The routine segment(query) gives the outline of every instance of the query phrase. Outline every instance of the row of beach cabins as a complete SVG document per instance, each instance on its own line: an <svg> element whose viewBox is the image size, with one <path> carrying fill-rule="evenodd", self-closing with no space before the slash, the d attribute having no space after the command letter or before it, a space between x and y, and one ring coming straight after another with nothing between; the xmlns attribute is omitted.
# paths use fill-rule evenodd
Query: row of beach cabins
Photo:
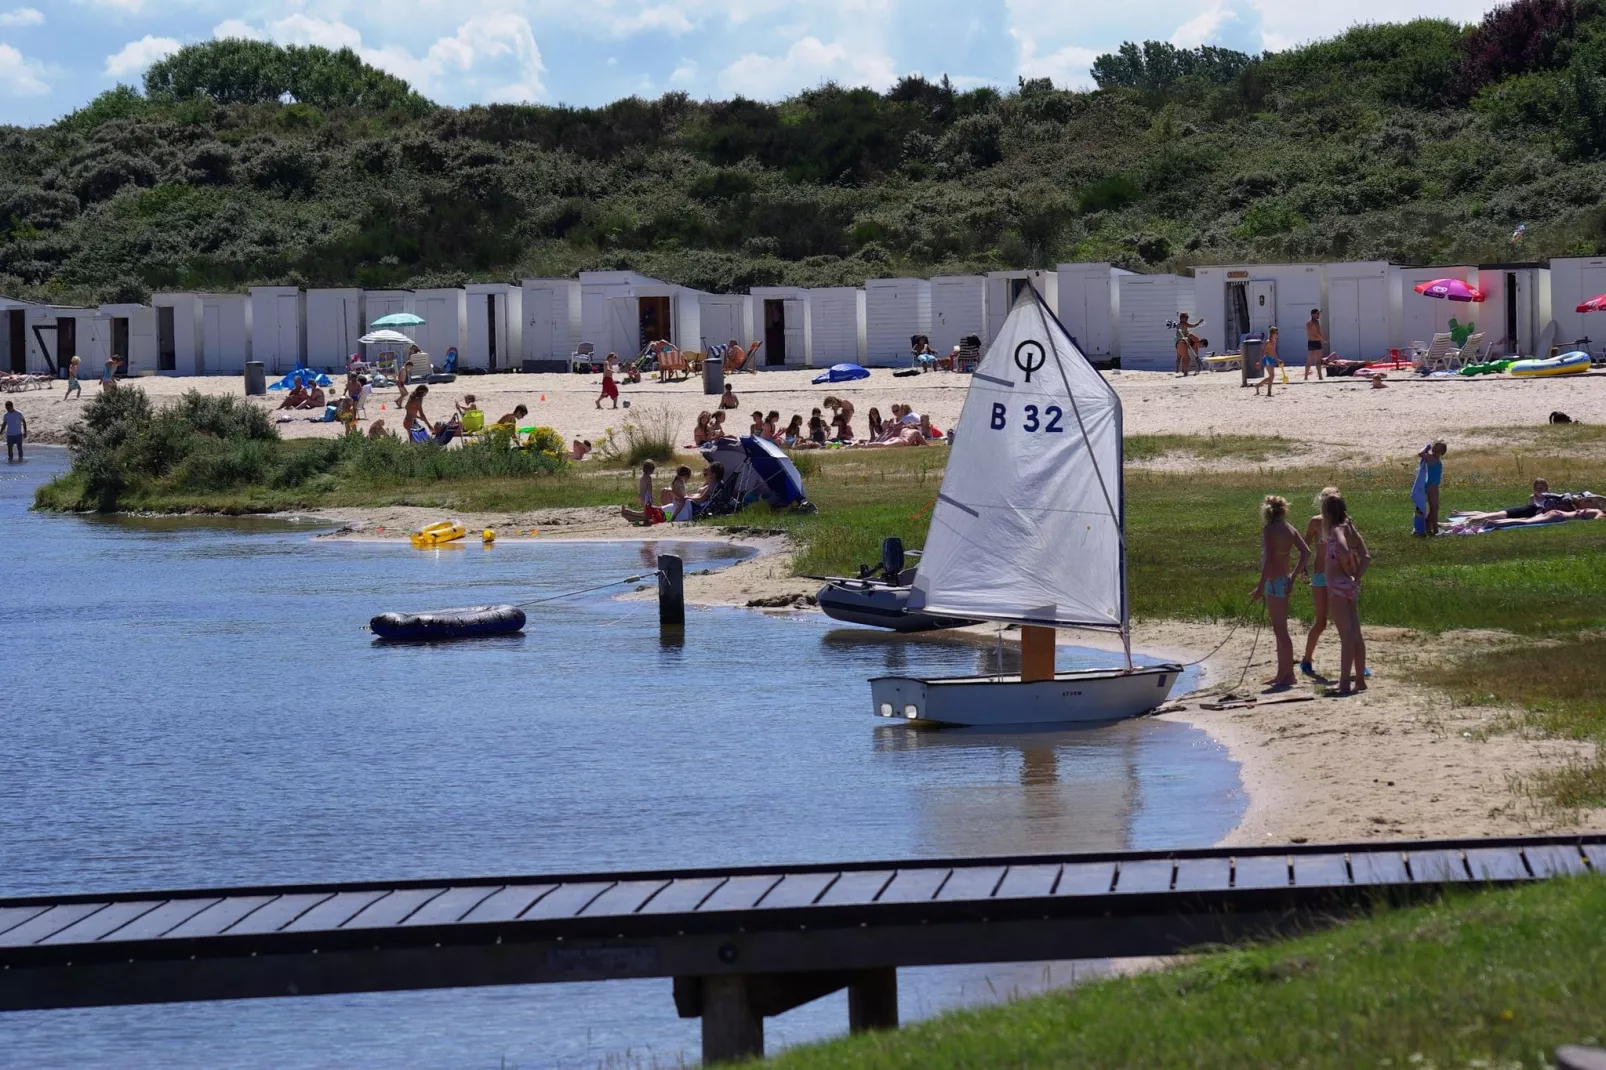
<svg viewBox="0 0 1606 1070"><path fill-rule="evenodd" d="M0 299L0 371L54 375L62 357L77 355L94 371L113 353L127 360L125 374L240 374L253 359L279 375L303 362L314 367L341 367L373 321L393 313L413 313L425 323L405 330L439 367L454 349L459 371L564 371L582 341L629 358L649 341L665 337L684 350L701 350L733 340L762 342L758 362L768 367L822 367L845 361L878 367L910 364L912 336L925 335L940 355L974 334L986 346L1024 285L1035 285L1089 357L1130 369L1170 369L1175 358L1171 323L1181 311L1206 322L1200 333L1214 352L1234 352L1243 334L1273 326L1296 333L1314 308L1322 308L1331 352L1370 360L1446 329L1452 317L1498 338L1494 354L1534 355L1546 326L1555 320L1557 340L1581 339L1587 332L1575 305L1606 290L1606 258L1557 258L1545 264L1407 267L1381 262L1196 267L1191 275L1133 273L1104 263L1062 264L1055 270L996 271L988 274L870 280L861 288L754 287L746 294L713 294L623 271L581 272L578 279L524 279L520 284L484 283L458 288L403 290L253 288L246 294L166 293L154 295L150 305L116 304L79 308ZM1459 304L1417 296L1412 286L1438 278L1459 278L1483 291L1483 303Z"/></svg>

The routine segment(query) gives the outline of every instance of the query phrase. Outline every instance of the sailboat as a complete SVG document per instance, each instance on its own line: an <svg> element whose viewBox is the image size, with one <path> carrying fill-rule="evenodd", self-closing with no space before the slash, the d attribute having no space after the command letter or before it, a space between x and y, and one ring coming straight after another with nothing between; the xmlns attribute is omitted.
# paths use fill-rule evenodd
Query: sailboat
<svg viewBox="0 0 1606 1070"><path fill-rule="evenodd" d="M1121 404L1117 394L1081 352L1034 287L1025 286L985 356L974 371L908 603L912 612L1021 625L1022 673L938 678L886 676L870 680L874 713L881 717L935 725L1002 726L1118 720L1146 714L1164 703L1182 670L1179 664L1135 665L1131 656L1125 532ZM1055 628L1096 629L1121 636L1125 666L1068 672L1054 670Z"/></svg>

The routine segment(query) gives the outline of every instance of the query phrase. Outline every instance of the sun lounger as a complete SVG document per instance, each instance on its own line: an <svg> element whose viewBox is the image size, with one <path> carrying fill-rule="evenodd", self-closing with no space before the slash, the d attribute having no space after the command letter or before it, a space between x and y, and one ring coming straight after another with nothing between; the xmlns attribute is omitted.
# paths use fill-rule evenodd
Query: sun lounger
<svg viewBox="0 0 1606 1070"><path fill-rule="evenodd" d="M1415 362L1418 368L1427 371L1450 371L1448 364L1450 356L1455 350L1450 332L1443 332L1434 335L1430 346L1424 351L1418 350L1418 357ZM1420 342L1414 344L1420 347Z"/></svg>
<svg viewBox="0 0 1606 1070"><path fill-rule="evenodd" d="M682 380L689 377L690 369L682 353L675 349L661 349L658 355L658 377L660 382Z"/></svg>
<svg viewBox="0 0 1606 1070"><path fill-rule="evenodd" d="M1242 369L1242 353L1213 354L1202 359L1207 370L1217 371L1225 371Z"/></svg>

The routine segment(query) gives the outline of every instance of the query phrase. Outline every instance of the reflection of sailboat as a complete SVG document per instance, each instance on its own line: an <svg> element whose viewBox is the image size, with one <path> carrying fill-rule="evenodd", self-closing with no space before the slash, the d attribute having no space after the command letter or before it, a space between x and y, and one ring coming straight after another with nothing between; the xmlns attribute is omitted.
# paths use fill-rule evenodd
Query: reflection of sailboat
<svg viewBox="0 0 1606 1070"><path fill-rule="evenodd" d="M873 705L879 716L957 725L1008 725L1116 720L1146 713L1164 702L1182 668L1174 663L1135 668L1130 657L1122 469L1122 421L1119 397L1076 347L1034 288L1026 287L973 375L908 608L937 615L1022 624L1021 674L926 679L892 676L871 679ZM1054 630L1057 626L1117 630L1128 650L1125 667L1061 673L1054 672Z"/></svg>
<svg viewBox="0 0 1606 1070"><path fill-rule="evenodd" d="M873 733L873 747L879 755L919 754L918 769L935 777L928 785L920 776L911 776L912 808L919 815L924 841L917 848L926 853L957 855L1027 854L1048 851L1103 850L1128 845L1140 797L1138 757L1142 734L1155 726L1143 722L1091 727L999 731L966 727L940 732L909 731L889 724ZM967 783L968 776L983 772L976 783Z"/></svg>

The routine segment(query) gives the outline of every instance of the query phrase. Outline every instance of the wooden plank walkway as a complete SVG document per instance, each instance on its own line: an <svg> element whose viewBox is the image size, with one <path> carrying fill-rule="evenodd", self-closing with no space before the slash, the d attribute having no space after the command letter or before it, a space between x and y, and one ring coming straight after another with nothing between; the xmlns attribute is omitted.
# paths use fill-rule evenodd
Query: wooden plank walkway
<svg viewBox="0 0 1606 1070"><path fill-rule="evenodd" d="M1595 872L1606 866L1606 835L950 859L944 860L209 889L0 899L0 1011L224 999L670 976L681 1014L703 1017L705 1058L715 1060L762 1051L762 1018L846 986L850 991L850 1024L855 1030L896 1025L896 968L904 966L1165 955L1196 947L1295 931L1380 901L1410 902L1459 886L1500 885Z"/></svg>

